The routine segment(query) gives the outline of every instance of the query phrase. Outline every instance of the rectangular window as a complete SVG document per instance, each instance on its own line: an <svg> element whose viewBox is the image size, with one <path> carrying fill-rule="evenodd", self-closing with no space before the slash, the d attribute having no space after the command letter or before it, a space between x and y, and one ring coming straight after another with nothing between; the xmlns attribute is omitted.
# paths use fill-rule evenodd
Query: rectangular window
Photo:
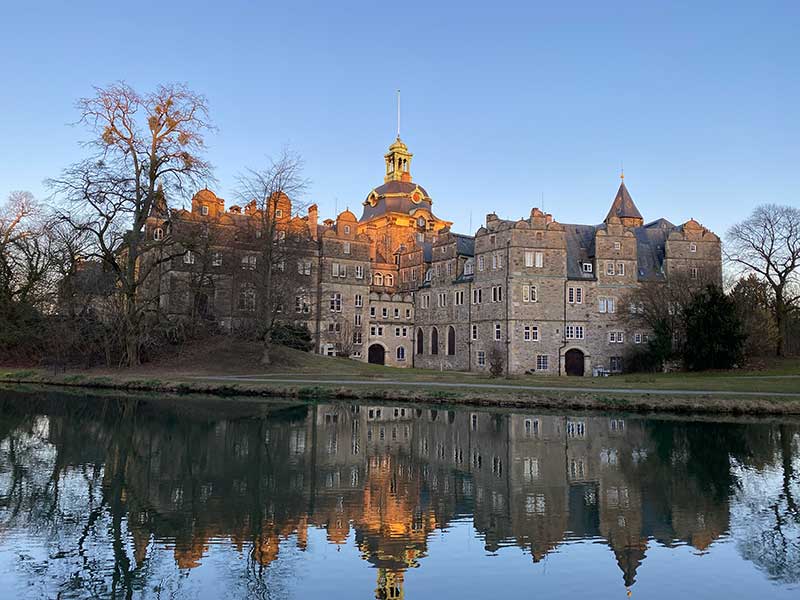
<svg viewBox="0 0 800 600"><path fill-rule="evenodd" d="M583 272L586 273L592 273L593 271L593 267L592 263L583 263Z"/></svg>
<svg viewBox="0 0 800 600"><path fill-rule="evenodd" d="M549 368L549 355L543 355L541 354L536 356L536 371L547 371Z"/></svg>
<svg viewBox="0 0 800 600"><path fill-rule="evenodd" d="M445 307L447 304L447 292L443 292L438 294L438 306L441 307Z"/></svg>
<svg viewBox="0 0 800 600"><path fill-rule="evenodd" d="M531 341L531 327L529 326L524 326L523 331L523 340L526 341Z"/></svg>
<svg viewBox="0 0 800 600"><path fill-rule="evenodd" d="M691 242L689 246L689 251L692 253L696 253L697 251L697 244L693 242Z"/></svg>
<svg viewBox="0 0 800 600"><path fill-rule="evenodd" d="M351 252L351 245L349 241L347 241L343 243L343 253L349 255Z"/></svg>
<svg viewBox="0 0 800 600"><path fill-rule="evenodd" d="M482 300L482 289L478 288L474 289L473 290L473 298L472 303L475 304L481 304Z"/></svg>
<svg viewBox="0 0 800 600"><path fill-rule="evenodd" d="M542 268L543 266L543 252L536 252L535 255L535 267L538 268Z"/></svg>
<svg viewBox="0 0 800 600"><path fill-rule="evenodd" d="M618 373L622 372L623 368L623 358L620 356L611 356L610 359L610 370L613 372Z"/></svg>
<svg viewBox="0 0 800 600"><path fill-rule="evenodd" d="M690 270L690 275L691 279L698 279L698 268L696 267L692 267Z"/></svg>
<svg viewBox="0 0 800 600"><path fill-rule="evenodd" d="M355 313L354 316L354 325L357 326L361 326L362 324L362 317L361 313Z"/></svg>
<svg viewBox="0 0 800 600"><path fill-rule="evenodd" d="M478 257L478 270L480 271L484 271L485 267L485 257L482 255Z"/></svg>
<svg viewBox="0 0 800 600"><path fill-rule="evenodd" d="M355 277L358 279L363 279L364 277L364 268L362 265L359 265L355 266Z"/></svg>
<svg viewBox="0 0 800 600"><path fill-rule="evenodd" d="M609 343L620 343L618 344L624 343L624 332L620 331L610 331L608 334L608 339Z"/></svg>
<svg viewBox="0 0 800 600"><path fill-rule="evenodd" d="M502 338L502 333L501 324L499 323L495 323L494 328L494 337L495 341L500 341Z"/></svg>
<svg viewBox="0 0 800 600"><path fill-rule="evenodd" d="M532 251L525 251L524 254L525 267L533 267L534 265L534 252Z"/></svg>
<svg viewBox="0 0 800 600"><path fill-rule="evenodd" d="M354 298L354 306L359 308L363 306L363 296L360 294L356 294Z"/></svg>
<svg viewBox="0 0 800 600"><path fill-rule="evenodd" d="M606 274L609 275L614 275L615 273L615 267L614 263L610 261L606 263Z"/></svg>
<svg viewBox="0 0 800 600"><path fill-rule="evenodd" d="M421 306L424 310L425 309L429 308L430 300L430 296L426 294L421 296Z"/></svg>
<svg viewBox="0 0 800 600"><path fill-rule="evenodd" d="M382 307L381 311L382 317L382 318L387 319L388 317L388 307Z"/></svg>
<svg viewBox="0 0 800 600"><path fill-rule="evenodd" d="M376 315L376 307L374 306L370 306L369 310L370 314L371 315L369 316L374 318Z"/></svg>
<svg viewBox="0 0 800 600"><path fill-rule="evenodd" d="M214 252L212 255L212 266L222 266L223 262L222 258L222 254L219 252Z"/></svg>
<svg viewBox="0 0 800 600"><path fill-rule="evenodd" d="M471 339L473 340L477 340L478 338L478 326L474 324L471 327Z"/></svg>
<svg viewBox="0 0 800 600"><path fill-rule="evenodd" d="M410 308L406 308L405 311L405 317L406 319L410 319L411 317L411 310Z"/></svg>
<svg viewBox="0 0 800 600"><path fill-rule="evenodd" d="M352 335L354 345L362 345L363 341L362 332L359 330L353 332L353 337Z"/></svg>
<svg viewBox="0 0 800 600"><path fill-rule="evenodd" d="M583 292L582 287L569 287L567 291L567 299L568 303L573 304L582 304Z"/></svg>
<svg viewBox="0 0 800 600"><path fill-rule="evenodd" d="M400 309L398 308L394 308L393 311L393 316L395 319L399 319L400 317Z"/></svg>
<svg viewBox="0 0 800 600"><path fill-rule="evenodd" d="M474 272L474 264L473 259L470 259L465 262L464 267L464 275L472 275Z"/></svg>
<svg viewBox="0 0 800 600"><path fill-rule="evenodd" d="M332 277L339 277L340 270L340 266L339 263L332 263Z"/></svg>
<svg viewBox="0 0 800 600"><path fill-rule="evenodd" d="M459 306L464 304L464 292L465 291L461 290L459 291L455 291L454 294L454 305L455 305Z"/></svg>
<svg viewBox="0 0 800 600"><path fill-rule="evenodd" d="M477 365L482 367L486 365L486 361L485 352L483 351L477 351Z"/></svg>
<svg viewBox="0 0 800 600"><path fill-rule="evenodd" d="M642 334L638 332L634 334L634 343L637 344L641 344L642 342Z"/></svg>
<svg viewBox="0 0 800 600"><path fill-rule="evenodd" d="M531 302L538 302L537 287L534 285L526 285L528 284L522 286L522 301L526 303Z"/></svg>
<svg viewBox="0 0 800 600"><path fill-rule="evenodd" d="M492 286L491 291L492 289L492 302L502 302L502 286Z"/></svg>
<svg viewBox="0 0 800 600"><path fill-rule="evenodd" d="M617 273L620 277L625 275L625 264L621 262L617 263Z"/></svg>
<svg viewBox="0 0 800 600"><path fill-rule="evenodd" d="M620 250L621 248L621 244L619 241L615 241L617 242L614 242L614 250Z"/></svg>
<svg viewBox="0 0 800 600"><path fill-rule="evenodd" d="M336 312L341 312L342 308L341 293L332 293L330 296L330 310Z"/></svg>

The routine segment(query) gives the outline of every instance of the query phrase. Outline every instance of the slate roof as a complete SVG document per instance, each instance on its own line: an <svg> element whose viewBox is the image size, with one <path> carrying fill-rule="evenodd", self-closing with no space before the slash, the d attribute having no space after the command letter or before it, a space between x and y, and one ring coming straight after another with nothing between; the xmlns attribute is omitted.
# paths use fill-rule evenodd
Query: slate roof
<svg viewBox="0 0 800 600"><path fill-rule="evenodd" d="M585 273L583 270L583 263L588 262L593 264L595 253L595 238L596 232L599 227L589 225L569 224L564 224L565 235L567 250L567 275L568 279L595 279L595 273Z"/></svg>
<svg viewBox="0 0 800 600"><path fill-rule="evenodd" d="M622 181L605 221L614 216L621 218L625 217L642 219L642 216L632 199L623 181Z"/></svg>
<svg viewBox="0 0 800 600"><path fill-rule="evenodd" d="M474 249L475 241L474 237L461 234L452 234L456 239L456 254L462 256L474 256Z"/></svg>
<svg viewBox="0 0 800 600"><path fill-rule="evenodd" d="M362 222L382 215L388 212L398 212L412 214L416 209L421 207L431 209L432 202L426 190L414 182L394 181L389 181L371 191L368 197L375 193L377 197L377 201L374 206L365 201L363 212L360 221ZM418 203L413 202L411 194L418 189L422 196Z"/></svg>

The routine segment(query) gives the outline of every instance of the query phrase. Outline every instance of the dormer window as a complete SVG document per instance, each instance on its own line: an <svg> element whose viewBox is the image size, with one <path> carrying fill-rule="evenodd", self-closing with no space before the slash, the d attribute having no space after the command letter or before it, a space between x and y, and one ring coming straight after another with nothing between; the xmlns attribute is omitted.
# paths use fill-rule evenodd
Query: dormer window
<svg viewBox="0 0 800 600"><path fill-rule="evenodd" d="M592 273L593 271L593 267L592 263L586 262L584 262L582 266L583 266L583 272L586 273Z"/></svg>
<svg viewBox="0 0 800 600"><path fill-rule="evenodd" d="M209 210L208 206L203 205L202 207L201 205L201 213L203 216L207 216L209 214Z"/></svg>
<svg viewBox="0 0 800 600"><path fill-rule="evenodd" d="M421 227L425 227L426 223L426 221L423 217L419 217L417 221L418 226Z"/></svg>
<svg viewBox="0 0 800 600"><path fill-rule="evenodd" d="M163 229L161 228L156 228L153 234L153 238L155 241L159 241L163 239Z"/></svg>

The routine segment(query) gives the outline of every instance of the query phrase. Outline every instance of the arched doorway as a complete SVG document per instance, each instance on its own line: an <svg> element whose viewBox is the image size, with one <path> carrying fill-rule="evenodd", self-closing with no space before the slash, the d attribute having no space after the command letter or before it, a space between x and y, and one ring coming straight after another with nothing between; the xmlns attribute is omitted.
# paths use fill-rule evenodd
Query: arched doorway
<svg viewBox="0 0 800 600"><path fill-rule="evenodd" d="M565 354L565 371L567 376L584 376L584 365L585 359L584 354L581 350L575 349L570 349Z"/></svg>
<svg viewBox="0 0 800 600"><path fill-rule="evenodd" d="M447 336L447 354L451 356L455 355L456 351L455 338L455 330L453 326L449 326Z"/></svg>
<svg viewBox="0 0 800 600"><path fill-rule="evenodd" d="M368 352L368 362L372 364L376 364L385 365L385 349L382 345L378 344L374 344L369 347Z"/></svg>
<svg viewBox="0 0 800 600"><path fill-rule="evenodd" d="M417 340L416 338L417 349L416 353L419 355L423 354L424 350L424 334L422 328L418 328L417 331Z"/></svg>
<svg viewBox="0 0 800 600"><path fill-rule="evenodd" d="M431 354L438 355L439 342L438 329L434 326L431 331Z"/></svg>

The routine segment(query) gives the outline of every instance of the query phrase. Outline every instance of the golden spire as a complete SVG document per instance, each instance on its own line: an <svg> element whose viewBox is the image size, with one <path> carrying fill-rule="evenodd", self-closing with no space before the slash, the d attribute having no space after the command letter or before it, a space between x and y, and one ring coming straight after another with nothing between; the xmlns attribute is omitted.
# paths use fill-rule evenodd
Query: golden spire
<svg viewBox="0 0 800 600"><path fill-rule="evenodd" d="M621 160L620 178L624 183L625 174L624 176L624 165Z"/></svg>

